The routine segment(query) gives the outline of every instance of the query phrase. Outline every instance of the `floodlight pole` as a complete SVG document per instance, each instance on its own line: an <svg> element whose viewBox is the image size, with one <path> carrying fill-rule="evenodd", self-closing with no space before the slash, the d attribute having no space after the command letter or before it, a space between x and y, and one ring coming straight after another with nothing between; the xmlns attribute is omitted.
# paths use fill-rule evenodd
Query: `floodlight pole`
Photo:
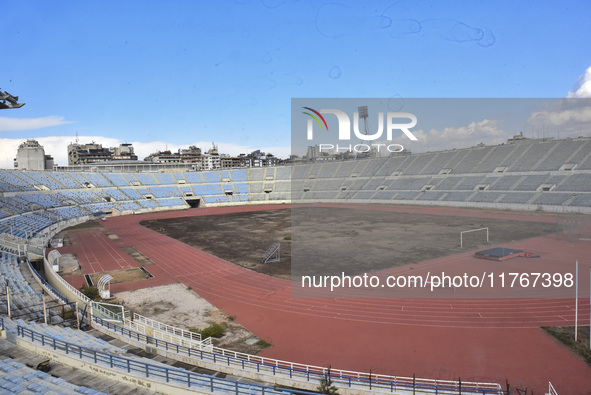
<svg viewBox="0 0 591 395"><path fill-rule="evenodd" d="M368 112L368 106L359 106L358 109L359 118L362 118L364 121L364 135L368 136L368 128L367 124ZM360 145L363 145L366 140L362 140ZM371 147L368 152L371 156ZM357 157L357 151L354 156ZM369 143L368 146L369 148Z"/></svg>
<svg viewBox="0 0 591 395"><path fill-rule="evenodd" d="M576 261L575 274L575 329L574 338L575 342L577 341L578 323L578 260Z"/></svg>
<svg viewBox="0 0 591 395"><path fill-rule="evenodd" d="M0 109L5 109L20 108L26 104L24 103L18 103L18 96L14 96L5 91L4 92L0 91Z"/></svg>

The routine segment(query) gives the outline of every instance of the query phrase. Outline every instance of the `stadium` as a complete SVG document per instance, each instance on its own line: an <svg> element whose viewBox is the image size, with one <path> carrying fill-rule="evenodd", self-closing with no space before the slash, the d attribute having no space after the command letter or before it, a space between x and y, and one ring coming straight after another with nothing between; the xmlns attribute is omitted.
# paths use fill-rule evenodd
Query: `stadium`
<svg viewBox="0 0 591 395"><path fill-rule="evenodd" d="M0 170L1 291L0 322L3 350L1 388L11 392L97 393L102 392L303 393L319 391L322 384L331 383L343 394L386 393L443 393L502 394L532 392L586 393L591 386L590 368L584 361L539 328L590 325L586 277L591 236L591 138L568 139L534 139L508 144L378 158L275 167L204 171L173 171L152 173ZM454 276L477 268L497 278L500 272L559 274L561 281L574 273L576 260L581 264L580 296L576 302L572 281L567 287L518 287L471 292L453 283L426 297L410 289L400 297L372 291L361 296L347 288L335 295L323 292L298 294L298 282L282 276L265 274L234 261L247 253L268 258L277 253L284 262L259 264L258 268L285 265L285 257L270 246L287 242L285 226L276 233L245 231L253 216L278 212L289 213L292 226L291 263L326 259L322 254L335 251L319 235L342 230L344 256L352 256L357 249L355 238L372 234L380 218L394 218L379 230L395 240L389 252L370 246L362 251L379 276L444 272ZM79 290L87 282L86 275L141 267L150 274L147 278L118 282L102 277L98 284L103 296L179 282L214 305L271 346L257 356L215 346L211 339L130 311L123 306L91 300ZM69 366L85 372L83 378L55 377L22 363L33 354L41 363ZM181 238L185 235L197 240L232 229L227 243L210 253ZM75 251L82 271L81 275L59 275L61 254ZM486 246L506 248L514 255L505 260L478 259L474 255ZM95 225L79 228L69 248L52 243L60 232L81 224ZM336 216L346 222L328 223L328 229L310 230L309 209L323 212L314 226ZM386 233L404 218L424 218L424 226L404 224L408 238L399 233ZM224 226L203 225L189 232L188 221L214 218ZM131 247L151 263L143 266L122 248ZM173 220L177 220L178 234L167 234ZM127 347L143 350L141 355L126 353ZM461 233L487 227L486 240L481 232ZM449 234L431 232L448 226ZM416 240L415 249L402 249Z"/></svg>

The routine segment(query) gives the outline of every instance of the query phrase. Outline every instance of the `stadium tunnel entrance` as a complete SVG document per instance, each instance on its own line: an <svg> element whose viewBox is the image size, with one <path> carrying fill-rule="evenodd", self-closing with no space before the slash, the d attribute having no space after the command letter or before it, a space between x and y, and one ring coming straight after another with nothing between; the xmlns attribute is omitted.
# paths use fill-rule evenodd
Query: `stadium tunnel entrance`
<svg viewBox="0 0 591 395"><path fill-rule="evenodd" d="M196 208L200 207L200 201L201 199L197 197L185 197L184 199L187 204L192 208Z"/></svg>

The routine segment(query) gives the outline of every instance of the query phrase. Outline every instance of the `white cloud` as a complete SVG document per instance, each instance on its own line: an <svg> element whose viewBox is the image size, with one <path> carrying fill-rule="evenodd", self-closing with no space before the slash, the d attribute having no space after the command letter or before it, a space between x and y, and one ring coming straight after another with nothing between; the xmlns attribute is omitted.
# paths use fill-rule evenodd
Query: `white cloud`
<svg viewBox="0 0 591 395"><path fill-rule="evenodd" d="M527 122L531 124L547 124L555 126L565 126L571 124L575 124L577 125L591 122L591 107L588 106L578 108L552 112L544 111L532 113Z"/></svg>
<svg viewBox="0 0 591 395"><path fill-rule="evenodd" d="M19 144L22 143L22 140L17 141L10 139L4 139L0 138L0 168L13 168L13 160L16 155L16 152Z"/></svg>
<svg viewBox="0 0 591 395"><path fill-rule="evenodd" d="M46 116L48 117L32 118L16 118L0 117L0 131L14 131L33 130L63 125L73 122L65 121L63 117L57 116Z"/></svg>
<svg viewBox="0 0 591 395"><path fill-rule="evenodd" d="M104 147L115 147L122 143L129 143L133 144L134 150L139 159L142 160L147 156L152 153L163 150L168 149L174 152L181 148L187 148L191 145L197 146L205 151L211 148L211 142L194 142L181 145L169 143L163 141L143 142L136 142L124 141L114 138L98 136L78 136L79 142L83 144L93 142L99 143ZM54 159L56 164L63 165L67 165L67 146L74 141L73 136L52 136L50 137L41 137L36 139L44 148L46 155L51 155ZM220 153L232 155L237 155L241 153L249 153L257 149L267 153L271 153L276 156L282 158L287 158L290 154L290 147L275 146L263 147L255 147L230 143L221 143L217 144ZM13 168L13 160L16 156L18 147L25 139L16 139L0 138L0 168Z"/></svg>
<svg viewBox="0 0 591 395"><path fill-rule="evenodd" d="M567 98L591 98L591 67L589 67L579 78L572 91L569 91Z"/></svg>
<svg viewBox="0 0 591 395"><path fill-rule="evenodd" d="M511 135L501 128L501 121L485 119L477 122L472 122L466 126L456 127L448 127L441 129L432 129L428 131L420 130L413 132L419 141L401 144L405 147L409 149L413 152L437 151L455 148L462 148L474 146L482 142L488 145L499 144L505 142Z"/></svg>

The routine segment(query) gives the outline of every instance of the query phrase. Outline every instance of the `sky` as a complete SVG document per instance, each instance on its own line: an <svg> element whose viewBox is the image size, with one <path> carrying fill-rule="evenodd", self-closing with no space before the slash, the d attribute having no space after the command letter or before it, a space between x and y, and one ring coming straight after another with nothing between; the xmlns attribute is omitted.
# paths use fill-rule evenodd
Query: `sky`
<svg viewBox="0 0 591 395"><path fill-rule="evenodd" d="M568 97L558 98L392 98L388 99L368 98L312 98L292 99L292 152L306 154L309 146L318 145L321 152L331 153L348 151L365 152L372 147L379 156L388 156L392 152L409 151L414 153L475 146L481 143L489 145L504 144L509 138L519 134L531 139L591 137L591 97L578 97L584 90L578 89ZM358 114L360 106L366 106L368 111L367 119L363 120Z"/></svg>
<svg viewBox="0 0 591 395"><path fill-rule="evenodd" d="M248 0L226 1L103 1L97 2L25 0L3 2L0 13L3 34L0 43L0 89L19 97L25 107L0 111L0 168L11 168L18 145L28 138L36 138L61 166L67 164L66 146L78 138L81 143L94 141L108 147L132 142L140 159L155 151L196 145L206 150L215 142L221 152L234 155L260 149L284 158L291 154L291 98L382 98L397 101L413 98L544 98L591 97L591 52L587 43L591 34L591 1L539 1L535 2L495 1L334 1ZM416 151L458 148L480 141L493 144L519 131L489 127L496 120L484 118L451 127L444 124L417 132L431 143L416 146ZM559 134L560 124L542 127L547 135ZM533 135L540 126L528 126L523 129ZM590 137L590 131L578 126L578 133Z"/></svg>

